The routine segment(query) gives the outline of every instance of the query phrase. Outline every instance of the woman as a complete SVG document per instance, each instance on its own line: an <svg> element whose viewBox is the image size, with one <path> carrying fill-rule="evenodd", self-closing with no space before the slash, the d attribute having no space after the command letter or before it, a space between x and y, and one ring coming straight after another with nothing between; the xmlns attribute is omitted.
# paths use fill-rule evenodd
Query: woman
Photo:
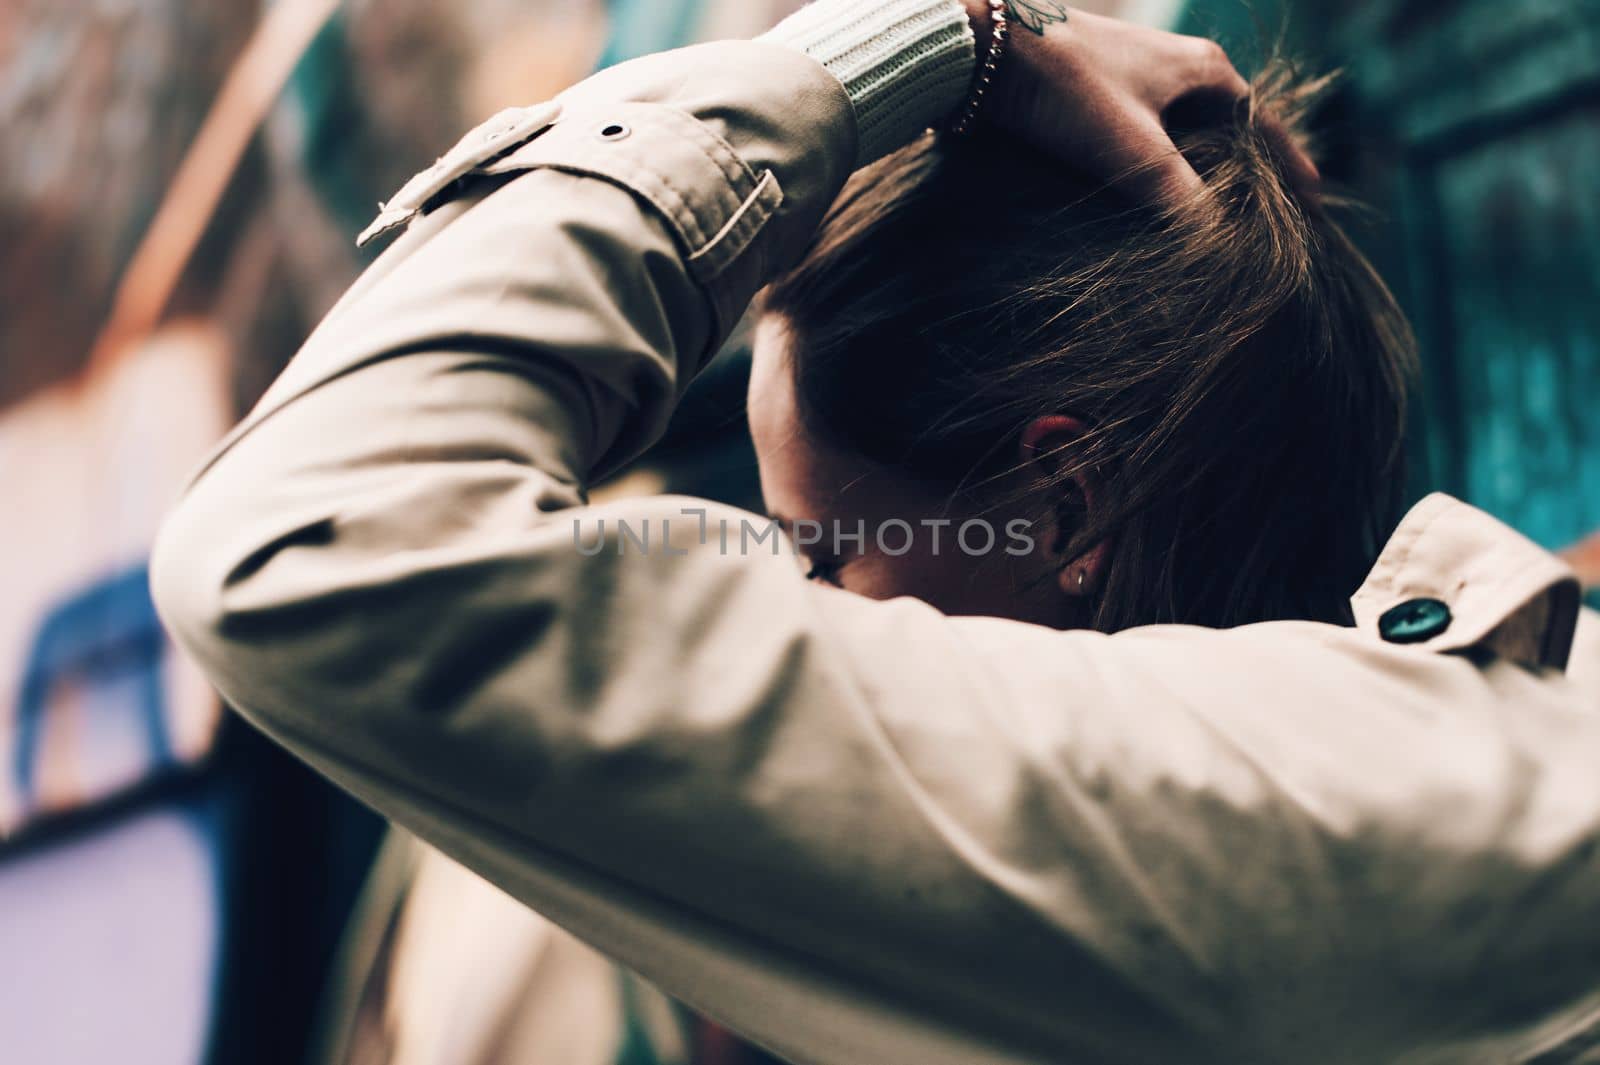
<svg viewBox="0 0 1600 1065"><path fill-rule="evenodd" d="M876 598L913 594L952 614L983 614L1106 631L1171 621L1222 626L1288 617L1349 624L1350 600L1394 524L1406 381L1413 359L1408 327L1383 284L1327 214L1322 196L1289 180L1293 124L1309 92L1278 65L1257 80L1248 111L1186 110L1210 122L1176 133L1183 155L1205 175L1207 199L1169 209L1137 203L1003 137L977 141L926 136L853 174L803 262L763 294L749 407L767 504L775 513L812 520L812 574ZM1041 554L987 553L963 559L955 532L968 520L1025 523ZM869 536L833 551L834 530L861 521L872 531L899 517L922 535ZM952 521L944 555L933 556L936 515ZM1004 206L973 210L1001 186Z"/></svg>
<svg viewBox="0 0 1600 1065"><path fill-rule="evenodd" d="M1071 406L1015 409L973 471L943 485L894 422L895 394L867 394L884 417L873 455L845 410L807 410L828 354L798 287L777 293L753 387L764 483L824 577L869 596L804 580L761 518L690 499L656 499L582 508L584 484L643 449L759 287L797 264L847 177L963 109L1090 175L1112 180L1147 225L1229 227L1233 167L1185 134L1197 172L1161 120L1216 113L1248 90L1214 47L1032 1L1011 3L1007 37L988 6L940 0L822 0L766 37L645 58L590 78L554 103L497 115L386 204L376 228L415 222L342 302L191 486L158 543L152 580L165 619L239 711L394 820L686 1001L797 1062L1578 1061L1595 1003L1600 934L1586 918L1600 883L1600 685L1564 671L1578 612L1569 570L1491 519L1444 496L1419 504L1382 550L1339 626L1327 593L1362 550L1368 499L1324 505L1350 543L1301 527L1337 570L1282 593L1252 576L1258 563L1283 573L1284 546L1247 538L1215 595L1186 561L1229 507L1204 499L1205 522L1127 480L1169 427L1118 419L1154 409L1087 380ZM1150 314L1187 307L1151 355L1152 376L1177 373L1191 333L1211 358L1280 321L1190 299L1187 291L1148 291ZM1295 495L1371 487L1387 438L1332 483L1230 483L1209 463L1163 491ZM1234 430L1270 452L1247 407L1189 395L1223 448ZM1273 133L1270 148L1304 208L1315 172ZM1226 629L1128 623L1131 619L1235 620L1253 613L1290 619ZM1290 329L1280 337L1303 372L1332 345ZM959 205L976 220L1005 215L1005 189ZM978 270L966 311L997 308ZM997 78L973 77L975 53L997 59ZM945 541L900 551L905 531Z"/></svg>

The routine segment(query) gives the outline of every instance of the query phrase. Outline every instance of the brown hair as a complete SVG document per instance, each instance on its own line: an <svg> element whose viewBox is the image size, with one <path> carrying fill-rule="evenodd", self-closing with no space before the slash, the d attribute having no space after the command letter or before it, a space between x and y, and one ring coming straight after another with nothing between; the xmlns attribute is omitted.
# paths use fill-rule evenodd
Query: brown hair
<svg viewBox="0 0 1600 1065"><path fill-rule="evenodd" d="M1349 622L1349 600L1393 526L1400 497L1405 392L1415 355L1408 326L1385 285L1328 212L1340 203L1294 186L1282 152L1320 83L1304 84L1278 62L1256 79L1249 102L1174 133L1174 140L1204 179L1208 194L1169 210L1129 205L1109 190L998 136L957 143L931 134L855 174L833 207L806 259L767 291L763 309L786 320L801 417L812 431L956 494L978 499L1016 463L1018 434L1034 417L1072 413L1093 427L1027 495L1054 508L1073 499L1073 474L1093 468L1100 486L1095 506L1068 545L1068 557L1108 539L1109 564L1091 625L1106 631L1163 621L1225 626L1283 617Z"/></svg>

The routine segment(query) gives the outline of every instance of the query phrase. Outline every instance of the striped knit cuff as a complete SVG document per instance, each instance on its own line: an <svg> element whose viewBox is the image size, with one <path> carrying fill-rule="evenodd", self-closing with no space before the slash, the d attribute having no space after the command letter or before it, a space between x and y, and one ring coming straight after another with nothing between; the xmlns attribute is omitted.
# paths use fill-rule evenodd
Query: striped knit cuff
<svg viewBox="0 0 1600 1065"><path fill-rule="evenodd" d="M842 83L854 108L858 137L857 166L864 165L908 142L924 129L945 119L959 107L969 90L974 67L974 39L966 12L959 0L816 0L787 18L760 39L798 49L821 63Z"/></svg>

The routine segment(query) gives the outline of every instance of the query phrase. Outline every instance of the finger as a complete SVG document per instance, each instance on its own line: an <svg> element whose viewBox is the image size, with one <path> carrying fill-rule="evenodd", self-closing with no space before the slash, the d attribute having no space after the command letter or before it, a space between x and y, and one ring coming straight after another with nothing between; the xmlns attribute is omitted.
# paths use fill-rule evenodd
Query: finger
<svg viewBox="0 0 1600 1065"><path fill-rule="evenodd" d="M1304 200L1314 203L1321 197L1321 174L1309 153L1291 134L1286 126L1274 115L1267 114L1260 117L1261 128L1285 166L1288 179L1295 190Z"/></svg>
<svg viewBox="0 0 1600 1065"><path fill-rule="evenodd" d="M1143 202L1166 206L1177 206L1204 194L1204 182L1180 151L1154 115L1132 123L1113 139L1102 161L1114 185L1126 195Z"/></svg>
<svg viewBox="0 0 1600 1065"><path fill-rule="evenodd" d="M1161 108L1182 97L1194 93L1215 94L1233 100L1243 99L1250 94L1250 83L1236 68L1221 45L1207 38L1187 37L1180 39L1180 53L1173 58L1172 69L1176 76L1169 86L1166 98L1157 102Z"/></svg>

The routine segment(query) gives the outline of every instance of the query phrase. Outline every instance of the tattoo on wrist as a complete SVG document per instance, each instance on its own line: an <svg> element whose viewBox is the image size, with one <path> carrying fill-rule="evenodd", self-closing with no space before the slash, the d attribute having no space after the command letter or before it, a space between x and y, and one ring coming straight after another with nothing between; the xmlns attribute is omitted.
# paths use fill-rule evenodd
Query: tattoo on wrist
<svg viewBox="0 0 1600 1065"><path fill-rule="evenodd" d="M1066 6L1053 0L1006 0L1006 5L1010 16L1016 23L1042 37L1049 25L1068 22L1069 13Z"/></svg>

